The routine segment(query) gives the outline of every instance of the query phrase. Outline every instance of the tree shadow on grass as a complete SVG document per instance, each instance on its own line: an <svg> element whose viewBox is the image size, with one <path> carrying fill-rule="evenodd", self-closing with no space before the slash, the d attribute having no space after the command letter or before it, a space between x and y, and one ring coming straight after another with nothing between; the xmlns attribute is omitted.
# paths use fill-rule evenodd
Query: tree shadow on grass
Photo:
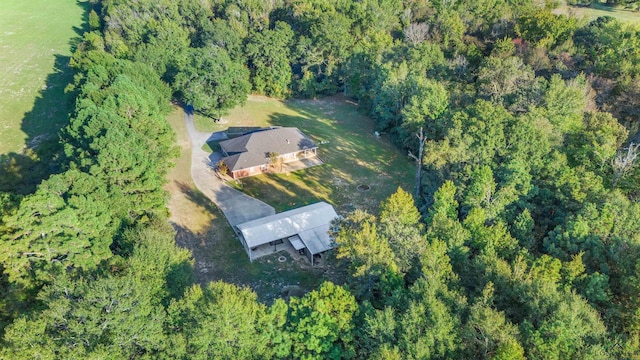
<svg viewBox="0 0 640 360"><path fill-rule="evenodd" d="M53 73L47 76L46 83L36 99L33 108L24 115L21 126L22 131L27 135L25 148L21 151L0 155L0 191L12 192L18 194L27 194L33 192L38 184L51 175L62 171L63 148L59 138L59 131L69 123L69 116L73 103L73 97L69 94L65 94L64 89L73 79L73 71L68 68L69 56L56 55Z"/></svg>
<svg viewBox="0 0 640 360"><path fill-rule="evenodd" d="M0 155L0 191L11 192L18 194L27 194L33 192L38 184L51 175L62 171L63 167L62 144L59 139L59 131L69 123L69 115L73 108L74 94L65 92L65 88L72 82L75 72L69 67L70 57L56 54L52 71L47 77L44 85L37 96L31 110L24 114L21 125L21 130L27 135L26 142L26 148L19 152L14 152ZM77 1L77 5L84 10L83 18L84 22L82 27L72 27L76 34L68 43L73 52L82 39L82 35L87 27L87 20L90 9L90 3L83 1Z"/></svg>
<svg viewBox="0 0 640 360"><path fill-rule="evenodd" d="M8 154L0 155L0 192L8 192L20 195L25 195L33 192L38 184L53 172L50 168L48 163L40 160L37 154L27 149L23 154L12 152Z"/></svg>
<svg viewBox="0 0 640 360"><path fill-rule="evenodd" d="M221 212L217 207L208 197L198 190L193 188L188 184L184 182L180 181L176 181L179 190L191 201L197 205L218 216L224 216Z"/></svg>
<svg viewBox="0 0 640 360"><path fill-rule="evenodd" d="M326 194L324 197L318 196L307 189L300 186L299 182L312 182L308 179L305 181L296 180L283 174L274 174L268 173L253 177L245 178L240 180L241 186L241 191L248 195L261 200L274 207L277 212L281 212L320 201L327 201L331 203L330 194Z"/></svg>
<svg viewBox="0 0 640 360"><path fill-rule="evenodd" d="M75 70L70 67L70 56L55 53L53 66L45 81L45 84L38 94L31 110L25 114L21 126L22 131L27 134L27 146L43 153L41 157L45 161L45 155L51 152L55 147L59 147L58 132L69 123L69 116L75 102L75 93L66 91L66 87L74 81ZM84 32L88 30L88 15L91 9L89 2L83 1L76 1L77 6L83 9L83 23L80 27L76 26L71 27L76 34L68 42L70 53L74 52L82 41Z"/></svg>

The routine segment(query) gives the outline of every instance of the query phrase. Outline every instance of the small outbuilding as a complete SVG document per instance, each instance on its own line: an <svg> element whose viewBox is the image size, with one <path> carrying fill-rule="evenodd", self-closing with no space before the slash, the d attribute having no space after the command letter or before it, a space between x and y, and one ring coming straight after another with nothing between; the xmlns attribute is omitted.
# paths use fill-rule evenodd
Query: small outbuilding
<svg viewBox="0 0 640 360"><path fill-rule="evenodd" d="M278 251L277 245L287 241L294 249L304 253L313 265L315 257L334 248L334 243L329 234L331 222L338 217L334 207L325 202L320 202L243 223L236 226L241 241L251 261L258 257Z"/></svg>

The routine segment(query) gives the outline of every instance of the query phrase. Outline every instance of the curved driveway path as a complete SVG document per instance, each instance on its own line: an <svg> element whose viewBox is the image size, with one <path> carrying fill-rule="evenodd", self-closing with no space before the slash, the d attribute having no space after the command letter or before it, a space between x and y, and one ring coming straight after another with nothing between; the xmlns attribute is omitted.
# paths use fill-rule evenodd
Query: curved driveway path
<svg viewBox="0 0 640 360"><path fill-rule="evenodd" d="M196 130L192 110L187 108L185 112L186 129L191 142L191 174L196 187L221 209L228 221L233 227L244 222L275 214L274 208L265 203L232 188L219 179L214 170L215 165L222 156L217 152L209 154L201 148L209 140L223 140L227 138L225 132L209 133L201 133Z"/></svg>

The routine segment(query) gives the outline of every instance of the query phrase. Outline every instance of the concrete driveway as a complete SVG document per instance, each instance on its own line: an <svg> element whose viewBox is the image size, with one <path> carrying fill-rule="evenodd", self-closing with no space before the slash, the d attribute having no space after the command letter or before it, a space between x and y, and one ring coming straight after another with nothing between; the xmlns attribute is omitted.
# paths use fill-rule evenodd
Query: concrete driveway
<svg viewBox="0 0 640 360"><path fill-rule="evenodd" d="M196 130L193 117L193 110L185 107L185 117L186 127L191 143L192 152L191 173L194 182L197 188L222 210L228 221L232 226L255 219L275 214L274 208L267 204L232 188L219 179L213 169L222 156L218 153L209 154L201 148L207 141L227 139L225 132L209 133L201 133Z"/></svg>

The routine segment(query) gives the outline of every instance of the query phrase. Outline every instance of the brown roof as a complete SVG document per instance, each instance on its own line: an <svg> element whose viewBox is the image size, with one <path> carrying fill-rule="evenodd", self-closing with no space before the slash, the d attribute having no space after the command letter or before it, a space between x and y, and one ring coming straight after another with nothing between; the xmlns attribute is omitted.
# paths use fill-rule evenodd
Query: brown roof
<svg viewBox="0 0 640 360"><path fill-rule="evenodd" d="M221 148L228 156L222 159L231 171L244 169L269 163L267 153L274 152L283 155L309 149L317 148L318 147L298 129L293 127L288 127L284 128L277 128L262 130L218 143Z"/></svg>

